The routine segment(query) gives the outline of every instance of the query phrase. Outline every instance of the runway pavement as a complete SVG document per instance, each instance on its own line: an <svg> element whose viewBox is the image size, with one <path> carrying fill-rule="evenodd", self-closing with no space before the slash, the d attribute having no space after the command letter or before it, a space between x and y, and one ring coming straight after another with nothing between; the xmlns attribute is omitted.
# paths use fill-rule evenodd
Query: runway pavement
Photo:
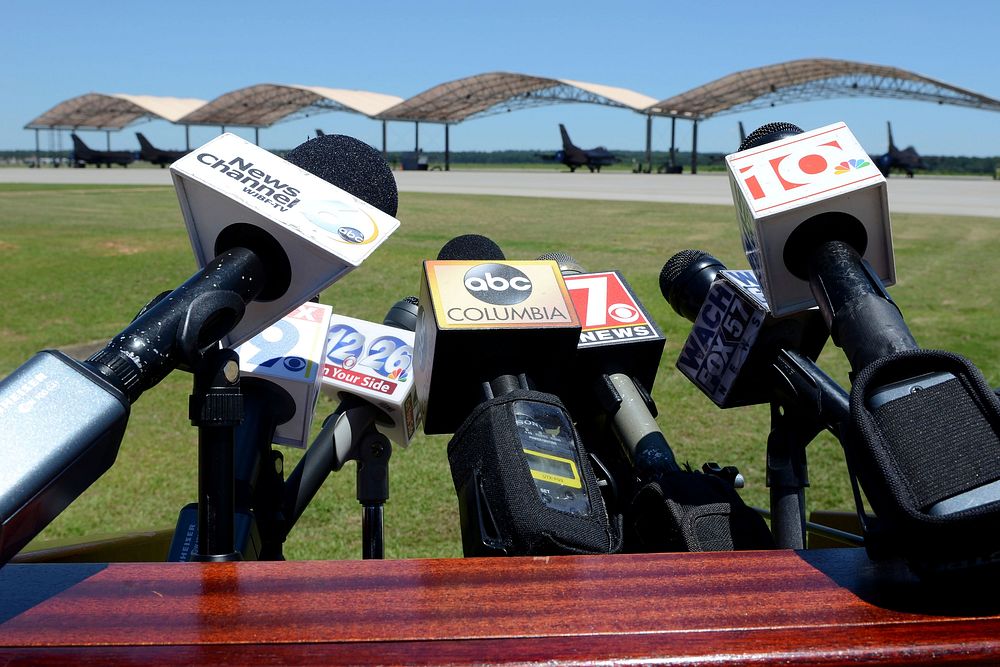
<svg viewBox="0 0 1000 667"><path fill-rule="evenodd" d="M475 194L604 200L618 200L733 205L726 175L719 173L670 175L541 171L523 170L459 171L394 172L400 191L451 194ZM993 217L1000 218L1000 182L984 178L972 178L923 176L912 179L893 177L888 180L890 212L923 213ZM0 182L139 184L170 185L169 170L144 168L28 169L0 168Z"/></svg>

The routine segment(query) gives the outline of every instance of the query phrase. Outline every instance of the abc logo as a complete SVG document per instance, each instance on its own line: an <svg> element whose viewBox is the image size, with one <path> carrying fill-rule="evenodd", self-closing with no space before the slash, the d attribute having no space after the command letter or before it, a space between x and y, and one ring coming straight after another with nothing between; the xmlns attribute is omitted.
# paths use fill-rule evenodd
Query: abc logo
<svg viewBox="0 0 1000 667"><path fill-rule="evenodd" d="M468 270L464 277L464 284L467 291L479 300L495 305L512 305L522 302L530 296L532 289L532 283L526 275L514 267L502 264L491 263L478 265Z"/></svg>
<svg viewBox="0 0 1000 667"><path fill-rule="evenodd" d="M342 239L348 242L359 244L365 242L365 235L359 230L349 226L342 226L338 228L338 233Z"/></svg>

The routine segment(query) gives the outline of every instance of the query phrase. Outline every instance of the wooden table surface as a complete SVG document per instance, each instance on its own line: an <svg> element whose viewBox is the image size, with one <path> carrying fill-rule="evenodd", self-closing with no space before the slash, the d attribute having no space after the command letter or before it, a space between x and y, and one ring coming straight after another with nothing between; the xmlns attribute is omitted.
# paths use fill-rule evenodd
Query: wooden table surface
<svg viewBox="0 0 1000 667"><path fill-rule="evenodd" d="M0 570L0 664L41 664L89 661L104 664L406 664L531 663L592 665L598 662L684 664L830 664L859 661L901 665L943 663L1000 664L1000 603L995 582L982 582L971 590L923 585L900 567L872 564L861 549L496 559L141 564L10 564Z"/></svg>

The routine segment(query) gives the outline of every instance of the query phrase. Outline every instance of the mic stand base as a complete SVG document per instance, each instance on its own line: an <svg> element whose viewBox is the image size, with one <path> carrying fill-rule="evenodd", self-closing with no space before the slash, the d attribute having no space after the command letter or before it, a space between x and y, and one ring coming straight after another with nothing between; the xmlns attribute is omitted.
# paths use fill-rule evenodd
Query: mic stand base
<svg viewBox="0 0 1000 667"><path fill-rule="evenodd" d="M235 351L228 348L208 351L194 369L194 388L190 398L189 411L192 424L199 428L199 466L198 546L192 560L241 560L240 555L234 550L235 478L234 457L235 429L243 420L243 402L239 382L239 358Z"/></svg>
<svg viewBox="0 0 1000 667"><path fill-rule="evenodd" d="M362 559L384 559L384 530L383 507L388 498L389 488L388 466L392 451L391 441L374 428L370 428L364 435L357 452L357 499L363 505L362 522Z"/></svg>
<svg viewBox="0 0 1000 667"><path fill-rule="evenodd" d="M806 532L805 505L805 489L809 484L805 448L823 428L814 421L803 416L794 408L771 402L771 429L767 442L766 483L770 490L771 528L777 548L804 549Z"/></svg>

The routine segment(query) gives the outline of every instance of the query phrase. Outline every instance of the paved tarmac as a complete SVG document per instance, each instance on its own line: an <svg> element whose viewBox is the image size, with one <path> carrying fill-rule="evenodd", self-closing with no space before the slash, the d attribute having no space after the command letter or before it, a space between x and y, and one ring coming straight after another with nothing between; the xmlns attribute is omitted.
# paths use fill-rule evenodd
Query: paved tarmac
<svg viewBox="0 0 1000 667"><path fill-rule="evenodd" d="M451 194L480 194L602 200L618 200L733 205L726 175L718 173L670 175L541 171L523 170L394 172L400 191ZM985 178L919 176L913 179L893 177L888 180L890 212L923 213L993 217L1000 218L1000 182ZM169 170L145 168L28 169L0 168L0 182L139 184L170 185Z"/></svg>

